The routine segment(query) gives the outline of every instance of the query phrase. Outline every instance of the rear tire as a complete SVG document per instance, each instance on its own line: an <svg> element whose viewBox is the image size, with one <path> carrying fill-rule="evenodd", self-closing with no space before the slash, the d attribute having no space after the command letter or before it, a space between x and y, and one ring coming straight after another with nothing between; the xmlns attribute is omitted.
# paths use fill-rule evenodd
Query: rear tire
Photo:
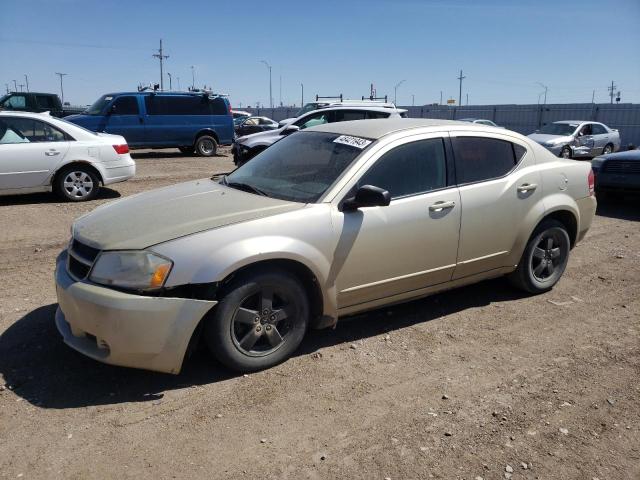
<svg viewBox="0 0 640 480"><path fill-rule="evenodd" d="M607 144L603 149L602 155L607 155L613 152L613 145L611 144Z"/></svg>
<svg viewBox="0 0 640 480"><path fill-rule="evenodd" d="M207 319L205 324L204 335L207 346L214 357L228 368L241 372L251 372L271 367L289 358L300 344L306 332L310 315L308 296L300 281L294 276L286 272L278 270L262 270L241 275L229 285L224 296Z"/></svg>
<svg viewBox="0 0 640 480"><path fill-rule="evenodd" d="M100 187L100 180L97 174L92 170L84 166L73 165L63 169L56 175L52 186L55 193L65 200L75 202L88 201L95 198Z"/></svg>
<svg viewBox="0 0 640 480"><path fill-rule="evenodd" d="M218 145L216 140L213 136L207 135L201 135L196 141L194 148L197 155L205 157L211 157L216 155Z"/></svg>
<svg viewBox="0 0 640 480"><path fill-rule="evenodd" d="M551 290L561 277L568 262L570 247L570 239L565 226L561 223L552 219L547 219L540 223L533 233L526 246L516 270L508 276L511 283L518 288L532 294L538 294Z"/></svg>

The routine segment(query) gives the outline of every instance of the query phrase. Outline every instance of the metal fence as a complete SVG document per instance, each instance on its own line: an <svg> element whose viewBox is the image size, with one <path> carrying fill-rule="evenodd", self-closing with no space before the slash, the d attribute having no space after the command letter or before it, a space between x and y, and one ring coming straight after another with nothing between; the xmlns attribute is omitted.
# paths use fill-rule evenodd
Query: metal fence
<svg viewBox="0 0 640 480"><path fill-rule="evenodd" d="M413 106L399 106L408 110L408 116L412 118L434 118L455 120L469 117L488 119L505 128L527 135L546 124L560 120L587 120L600 122L619 130L623 147L629 144L640 145L640 104L598 104L585 103L581 104L511 105L491 105L452 107L439 105ZM277 121L295 116L299 108L280 107L276 108L247 108L243 109L255 115L267 116Z"/></svg>

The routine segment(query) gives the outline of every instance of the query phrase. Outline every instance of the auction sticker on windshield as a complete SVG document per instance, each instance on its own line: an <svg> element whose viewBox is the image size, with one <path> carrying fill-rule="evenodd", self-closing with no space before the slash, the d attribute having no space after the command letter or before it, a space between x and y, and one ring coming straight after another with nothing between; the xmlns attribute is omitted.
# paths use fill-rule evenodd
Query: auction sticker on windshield
<svg viewBox="0 0 640 480"><path fill-rule="evenodd" d="M352 146L359 149L364 149L373 142L373 141L357 137L345 135L338 136L333 142Z"/></svg>

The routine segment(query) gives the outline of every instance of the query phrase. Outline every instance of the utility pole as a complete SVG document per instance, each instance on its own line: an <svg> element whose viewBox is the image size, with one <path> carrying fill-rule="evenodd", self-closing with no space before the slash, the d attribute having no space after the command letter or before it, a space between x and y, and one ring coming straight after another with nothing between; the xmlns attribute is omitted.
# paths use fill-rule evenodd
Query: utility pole
<svg viewBox="0 0 640 480"><path fill-rule="evenodd" d="M23 90L24 84L19 84L20 90L21 93Z"/></svg>
<svg viewBox="0 0 640 480"><path fill-rule="evenodd" d="M192 76L192 90L196 89L195 88L195 78L194 67L193 65L189 68L191 68Z"/></svg>
<svg viewBox="0 0 640 480"><path fill-rule="evenodd" d="M62 73L56 72L54 73L59 76L60 80L61 97L61 101L64 106L64 100L63 81L63 77L69 74L65 73Z"/></svg>
<svg viewBox="0 0 640 480"><path fill-rule="evenodd" d="M467 77L463 76L463 72L464 71L460 70L460 76L456 78L459 80L459 100L458 105L462 106L461 105L462 91L462 80L466 78Z"/></svg>
<svg viewBox="0 0 640 480"><path fill-rule="evenodd" d="M14 84L14 91L16 91L17 93L18 89L16 80L12 80Z"/></svg>
<svg viewBox="0 0 640 480"><path fill-rule="evenodd" d="M29 87L28 76L25 74L24 76L26 84L26 91L29 92Z"/></svg>
<svg viewBox="0 0 640 480"><path fill-rule="evenodd" d="M269 74L269 94L270 108L273 108L272 84L272 66L266 61L264 60L259 61L264 64L268 68Z"/></svg>
<svg viewBox="0 0 640 480"><path fill-rule="evenodd" d="M302 108L304 105L304 87L303 83L300 83L301 87L301 103L300 107Z"/></svg>
<svg viewBox="0 0 640 480"><path fill-rule="evenodd" d="M469 104L469 96L467 92L466 97L466 106L470 105Z"/></svg>
<svg viewBox="0 0 640 480"><path fill-rule="evenodd" d="M163 54L163 50L162 39L160 39L160 47L157 54L153 54L152 57L157 58L159 59L160 63L160 89L163 90L163 63L164 59L169 58L169 56Z"/></svg>
<svg viewBox="0 0 640 480"><path fill-rule="evenodd" d="M444 92L440 91L440 101L439 105L442 105L443 93Z"/></svg>
<svg viewBox="0 0 640 480"><path fill-rule="evenodd" d="M169 89L171 92L172 88L172 77L171 73L167 72L167 73L169 80Z"/></svg>
<svg viewBox="0 0 640 480"><path fill-rule="evenodd" d="M412 94L412 106L415 106L415 94Z"/></svg>
<svg viewBox="0 0 640 480"><path fill-rule="evenodd" d="M615 89L617 88L613 80L610 87L608 87L610 99L610 103L613 104L613 100L615 95Z"/></svg>
<svg viewBox="0 0 640 480"><path fill-rule="evenodd" d="M545 85L540 82L536 82L536 84L540 85L543 89L544 87L544 105L546 105L547 97L548 86ZM539 104L539 101L538 102Z"/></svg>
<svg viewBox="0 0 640 480"><path fill-rule="evenodd" d="M5 83L6 91L7 94L10 93L9 86L9 84L7 83Z"/></svg>
<svg viewBox="0 0 640 480"><path fill-rule="evenodd" d="M394 87L394 104L397 104L397 89L407 80L401 80L401 81L397 83Z"/></svg>

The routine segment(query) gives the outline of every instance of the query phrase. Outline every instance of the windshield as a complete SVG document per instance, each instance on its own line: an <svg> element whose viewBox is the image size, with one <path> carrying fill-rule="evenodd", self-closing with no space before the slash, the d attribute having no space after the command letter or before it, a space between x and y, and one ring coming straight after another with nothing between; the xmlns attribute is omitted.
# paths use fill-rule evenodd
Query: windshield
<svg viewBox="0 0 640 480"><path fill-rule="evenodd" d="M552 135L556 135L565 136L572 135L578 126L578 124L554 123L549 124L541 128L539 133Z"/></svg>
<svg viewBox="0 0 640 480"><path fill-rule="evenodd" d="M316 202L343 173L349 166L372 142L368 140L344 136L333 133L313 132L297 132L279 141L259 154L244 165L225 178L225 182L231 186L235 183L252 190L261 192L270 197L297 202L310 203Z"/></svg>
<svg viewBox="0 0 640 480"><path fill-rule="evenodd" d="M87 109L82 113L89 115L100 115L103 111L107 104L113 100L113 95L103 95Z"/></svg>

